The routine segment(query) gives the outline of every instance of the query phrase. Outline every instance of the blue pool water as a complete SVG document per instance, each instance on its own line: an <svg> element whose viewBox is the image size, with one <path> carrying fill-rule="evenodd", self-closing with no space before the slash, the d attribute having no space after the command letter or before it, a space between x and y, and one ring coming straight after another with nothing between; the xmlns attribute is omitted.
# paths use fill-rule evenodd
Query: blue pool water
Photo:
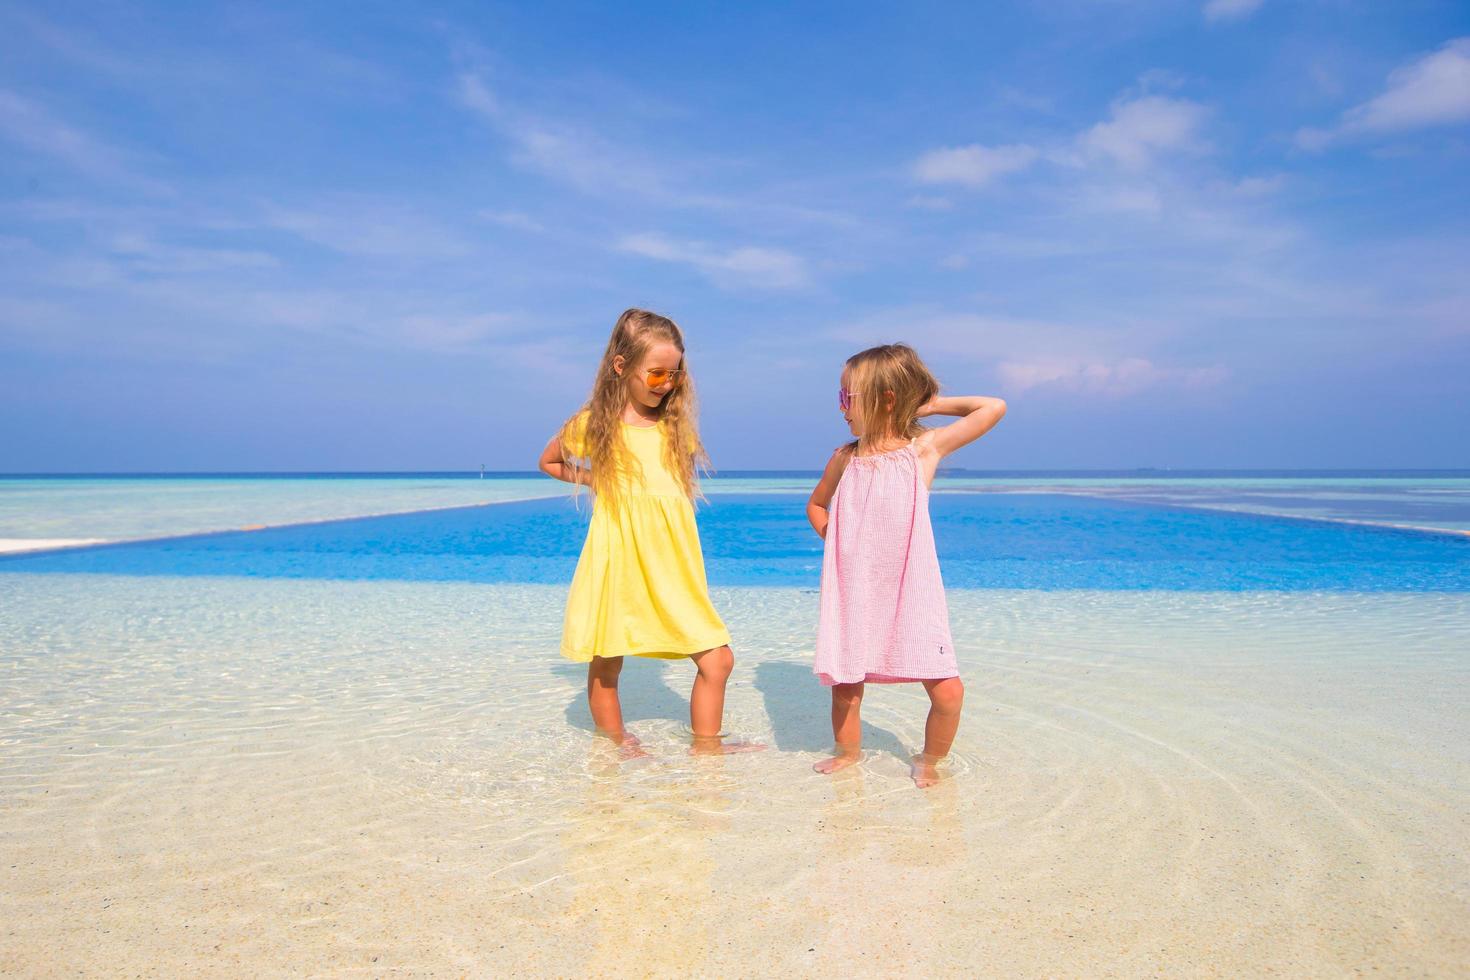
<svg viewBox="0 0 1470 980"><path fill-rule="evenodd" d="M1457 537L1047 494L946 494L933 497L932 510L946 584L953 588L1281 591L1470 591L1470 540ZM336 579L554 583L569 581L585 534L587 502L580 511L566 497L248 532L236 532L0 559L0 575L8 572ZM804 496L785 494L715 494L700 510L701 535L711 584L817 587L822 545L805 521Z"/></svg>

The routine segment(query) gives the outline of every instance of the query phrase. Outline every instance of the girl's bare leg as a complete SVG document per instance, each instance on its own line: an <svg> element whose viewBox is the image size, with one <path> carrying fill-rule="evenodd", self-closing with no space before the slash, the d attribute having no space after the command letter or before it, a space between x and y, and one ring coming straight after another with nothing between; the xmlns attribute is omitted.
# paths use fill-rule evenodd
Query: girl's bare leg
<svg viewBox="0 0 1470 980"><path fill-rule="evenodd" d="M763 749L763 745L751 743L723 743L720 737L727 680L733 669L734 661L733 650L727 645L691 655L697 670L690 699L690 719L693 736L692 753L697 754L719 754Z"/></svg>
<svg viewBox="0 0 1470 980"><path fill-rule="evenodd" d="M645 754L638 748L639 740L624 729L621 707L618 692L618 679L623 666L623 657L594 657L589 664L587 688L589 707L596 730L611 739L614 743L635 754Z"/></svg>
<svg viewBox="0 0 1470 980"><path fill-rule="evenodd" d="M937 763L948 754L957 732L964 695L963 682L957 677L927 681L922 682L931 699L931 708L926 721L924 750L912 760L911 775L918 788L926 788L938 782Z"/></svg>
<svg viewBox="0 0 1470 980"><path fill-rule="evenodd" d="M861 731L860 708L865 686L862 682L851 684L837 684L832 687L831 717L834 736L834 753L832 757L815 763L813 768L820 773L829 774L848 767L858 762L861 756Z"/></svg>

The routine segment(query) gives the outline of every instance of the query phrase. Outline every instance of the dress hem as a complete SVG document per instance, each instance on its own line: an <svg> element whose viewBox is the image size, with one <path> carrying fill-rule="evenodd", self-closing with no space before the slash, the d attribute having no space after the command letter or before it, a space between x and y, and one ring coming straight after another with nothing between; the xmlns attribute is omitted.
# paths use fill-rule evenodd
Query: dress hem
<svg viewBox="0 0 1470 980"><path fill-rule="evenodd" d="M900 676L871 672L853 679L836 678L829 674L813 670L823 686L829 687L841 684L871 683L876 684L918 683L923 681L956 678L960 676L958 671L931 675L908 675Z"/></svg>
<svg viewBox="0 0 1470 980"><path fill-rule="evenodd" d="M576 662L589 662L595 657L609 658L630 656L654 659L681 660L690 656L730 644L731 638L727 633L715 638L710 642L703 642L687 652L671 652L666 649L652 648L637 650L627 650L613 653L576 651L565 647L560 648L563 658Z"/></svg>

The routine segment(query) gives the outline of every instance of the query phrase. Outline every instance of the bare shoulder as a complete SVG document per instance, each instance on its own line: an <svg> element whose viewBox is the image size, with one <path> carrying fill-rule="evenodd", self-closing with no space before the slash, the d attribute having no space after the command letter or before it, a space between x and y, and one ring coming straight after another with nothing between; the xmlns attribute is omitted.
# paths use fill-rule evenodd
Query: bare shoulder
<svg viewBox="0 0 1470 980"><path fill-rule="evenodd" d="M837 447L833 452L825 468L827 474L839 475L843 472L855 453L856 443L847 443Z"/></svg>
<svg viewBox="0 0 1470 980"><path fill-rule="evenodd" d="M824 508L829 504L835 493L852 453L850 445L835 449L825 466L821 477L813 489L809 504Z"/></svg>

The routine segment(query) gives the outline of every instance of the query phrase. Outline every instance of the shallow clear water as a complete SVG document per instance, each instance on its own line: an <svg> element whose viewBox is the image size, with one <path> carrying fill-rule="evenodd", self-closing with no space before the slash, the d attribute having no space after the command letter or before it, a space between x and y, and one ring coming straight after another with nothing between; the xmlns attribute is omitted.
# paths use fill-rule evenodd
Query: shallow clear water
<svg viewBox="0 0 1470 980"><path fill-rule="evenodd" d="M7 972L653 974L947 973L961 963L995 974L1066 975L1185 973L1339 975L1356 970L1454 976L1470 962L1470 873L1462 843L1470 836L1470 595L1438 594L954 591L953 625L968 690L964 721L943 783L922 794L907 780L906 756L921 740L926 699L916 686L872 690L864 707L865 762L830 779L809 770L828 746L825 693L809 674L816 596L795 588L716 588L739 658L726 709L729 732L767 743L765 753L709 759L685 754L689 664L632 662L623 673L624 710L653 757L624 763L588 730L581 669L556 656L563 585L9 574L0 587L0 864L13 870L0 901L7 925L0 949Z"/></svg>

